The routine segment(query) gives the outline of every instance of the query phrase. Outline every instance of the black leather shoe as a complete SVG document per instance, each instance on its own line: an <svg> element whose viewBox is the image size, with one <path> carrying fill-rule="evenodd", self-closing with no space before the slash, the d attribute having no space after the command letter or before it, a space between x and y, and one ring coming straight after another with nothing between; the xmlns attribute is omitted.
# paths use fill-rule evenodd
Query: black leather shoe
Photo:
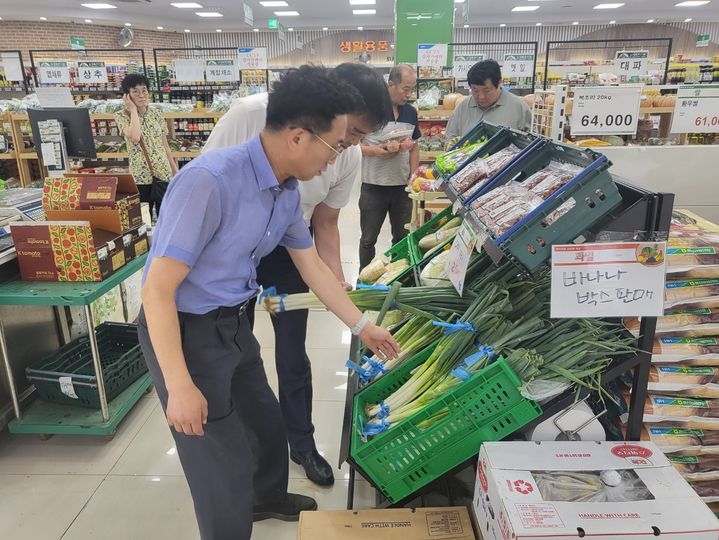
<svg viewBox="0 0 719 540"><path fill-rule="evenodd" d="M289 493L284 500L276 502L258 505L253 508L253 522L261 521L269 519L276 519L289 522L298 521L300 512L317 510L318 506L315 500L309 497L297 494Z"/></svg>
<svg viewBox="0 0 719 540"><path fill-rule="evenodd" d="M304 468L308 479L320 486L331 486L334 482L334 478L332 469L328 462L318 453L316 449L304 452L300 452L290 451L290 459Z"/></svg>

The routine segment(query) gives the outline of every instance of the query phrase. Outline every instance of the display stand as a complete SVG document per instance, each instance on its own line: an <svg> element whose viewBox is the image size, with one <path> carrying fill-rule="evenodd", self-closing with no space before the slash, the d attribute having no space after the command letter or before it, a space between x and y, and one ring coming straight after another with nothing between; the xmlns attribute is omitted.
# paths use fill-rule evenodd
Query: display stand
<svg viewBox="0 0 719 540"><path fill-rule="evenodd" d="M122 420L152 384L150 374L145 374L111 402L107 402L102 369L95 330L95 324L91 306L93 302L143 268L147 258L146 254L133 260L102 282L78 282L68 283L11 281L0 284L0 305L20 306L83 306L87 322L94 370L100 403L100 411L93 411L78 407L49 404L38 400L30 404L23 410L21 400L13 377L4 330L0 320L0 348L16 418L9 423L10 433L50 435L55 434L112 436Z"/></svg>
<svg viewBox="0 0 719 540"><path fill-rule="evenodd" d="M126 74L136 72L147 74L144 49L85 49L81 50L67 49L50 49L46 50L30 50L29 53L35 86L69 86L76 100L86 97L102 99L122 97L121 82ZM45 70L44 63L58 63L67 63L67 67L58 66L56 82L41 81L41 72ZM105 66L95 68L87 67L83 68L79 67L82 62L89 64L102 62ZM65 69L70 73L65 78ZM89 73L89 79L83 76Z"/></svg>
<svg viewBox="0 0 719 540"><path fill-rule="evenodd" d="M558 41L547 41L542 82L544 91L557 84L568 84L572 86L583 83L567 80L562 76L556 81L557 76L550 74L550 67L558 68L577 69L587 73L591 76L597 75L602 72L612 70L616 53L623 51L635 51L640 50L649 52L647 61L651 64L652 59L661 59L660 65L664 66L655 71L663 71L662 80L657 84L667 84L667 77L673 42L672 38L655 38L637 39L622 39ZM585 84L592 86L597 85L597 81L591 81ZM583 53L592 58L582 58ZM619 82L636 82L631 80Z"/></svg>
<svg viewBox="0 0 719 540"><path fill-rule="evenodd" d="M599 239L652 240L664 240L668 237L674 198L674 194L656 193L632 185L622 179L615 177L623 202L591 230ZM637 345L639 353L615 359L603 374L601 382L603 386L633 369L633 386L626 431L626 440L639 440L643 423L644 408L651 364L651 355L657 322L656 318L644 317L641 324L640 335ZM353 371L349 370L339 458L339 467L346 461L350 466L347 503L348 510L353 508L355 478L358 471L362 474L351 458L350 443L353 420L354 396L359 387L359 378ZM523 432L535 426L568 407L578 398L575 390L570 390L542 406L542 415L522 428ZM476 460L470 460L445 474L421 490L422 493L432 490L436 485L465 468L473 465ZM415 493L394 505L380 496L378 500L378 507L400 506L417 497L419 493ZM353 338L350 347L350 358L356 358L359 342ZM582 391L578 397L584 398L590 392Z"/></svg>
<svg viewBox="0 0 719 540"><path fill-rule="evenodd" d="M28 94L29 92L25 70L25 66L22 57L21 51L17 50L0 50L0 66L4 66L4 75L6 82L13 83L18 83L4 86L0 86L0 98L5 99L10 97L14 94ZM5 65L5 61L10 61L14 62L19 70L22 77L19 81L11 80L17 77L7 78L13 73L8 73L8 69Z"/></svg>

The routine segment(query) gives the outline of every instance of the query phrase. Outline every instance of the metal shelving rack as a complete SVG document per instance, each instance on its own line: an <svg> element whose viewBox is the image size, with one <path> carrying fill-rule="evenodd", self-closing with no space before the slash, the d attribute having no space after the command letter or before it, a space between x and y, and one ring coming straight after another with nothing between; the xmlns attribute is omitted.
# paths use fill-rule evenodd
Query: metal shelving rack
<svg viewBox="0 0 719 540"><path fill-rule="evenodd" d="M0 58L7 54L17 55L23 77L22 81L20 83L21 88L11 87L0 87L0 93L3 94L6 92L11 93L16 93L21 92L25 94L29 94L29 88L27 82L27 75L25 71L25 65L23 60L21 51L17 50L0 50Z"/></svg>
<svg viewBox="0 0 719 540"><path fill-rule="evenodd" d="M591 229L589 240L664 240L668 237L674 200L674 194L657 193L635 186L620 178L614 177L623 199L622 204ZM602 376L602 384L605 385L633 369L633 385L626 431L626 440L639 440L641 434L653 344L657 322L657 318L645 317L641 321L640 337L637 343L639 354L615 359ZM350 438L353 421L354 394L359 390L359 378L349 370L338 466L346 462L350 465L347 504L348 509L353 509L355 480L357 472L361 473L350 457ZM577 398L576 391L570 390L542 406L542 415L524 427L522 431L530 429L571 405ZM378 489L377 507L401 506L436 487L438 483L475 464L477 460L469 460L406 499L393 504L386 500ZM350 346L350 358L354 358L360 344L354 337ZM504 255L499 252L493 254L497 261ZM587 396L588 392L580 392L580 398ZM365 477L370 484L377 488L371 480Z"/></svg>

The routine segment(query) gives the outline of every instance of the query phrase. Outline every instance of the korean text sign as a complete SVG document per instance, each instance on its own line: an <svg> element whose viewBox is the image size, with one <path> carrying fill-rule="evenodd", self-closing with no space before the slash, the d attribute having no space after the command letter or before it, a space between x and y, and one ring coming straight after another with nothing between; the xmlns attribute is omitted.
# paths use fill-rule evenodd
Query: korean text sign
<svg viewBox="0 0 719 540"><path fill-rule="evenodd" d="M576 318L638 316L663 316L666 263L666 242L628 242L575 245L553 245L552 250L551 300L551 318Z"/></svg>

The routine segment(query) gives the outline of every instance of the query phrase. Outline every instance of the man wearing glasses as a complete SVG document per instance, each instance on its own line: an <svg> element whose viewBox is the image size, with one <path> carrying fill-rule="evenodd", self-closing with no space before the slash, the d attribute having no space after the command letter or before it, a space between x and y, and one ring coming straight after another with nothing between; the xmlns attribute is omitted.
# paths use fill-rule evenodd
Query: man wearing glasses
<svg viewBox="0 0 719 540"><path fill-rule="evenodd" d="M451 145L470 131L481 121L485 120L495 124L527 132L531 127L531 112L525 101L503 88L500 65L495 61L490 59L476 63L468 72L468 83L470 87L472 96L458 104L447 125L446 134L447 143Z"/></svg>
<svg viewBox="0 0 719 540"><path fill-rule="evenodd" d="M340 235L338 225L340 210L348 204L354 183L360 171L361 155L358 145L363 136L384 126L391 104L384 79L369 67L358 64L345 63L331 70L332 79L358 93L360 99L347 117L347 130L339 142L334 144L315 134L318 144L323 144L333 156L326 170L308 181L300 183L299 190L305 223L312 231L319 256L332 271L339 285L347 290L351 289L344 276L340 255ZM312 378L310 361L306 352L305 342L307 329L308 310L282 313L271 318L275 333L275 356L279 389L279 399L291 452L291 459L303 467L308 479L321 486L331 485L334 481L332 468L316 449L312 417ZM202 152L247 142L264 128L269 94L263 93L236 100L211 133ZM280 294L308 292L308 288L284 247L279 246L262 260L257 270L257 283L266 288L275 286ZM254 311L249 308L248 316L253 324Z"/></svg>
<svg viewBox="0 0 719 540"><path fill-rule="evenodd" d="M360 97L352 87L334 81L323 67L304 66L288 71L274 87L268 103L265 129L247 143L205 153L178 172L167 192L143 278L143 306L138 327L140 343L168 421L192 495L202 540L250 540L253 521L268 519L297 520L301 511L317 509L312 498L288 493L288 466L287 443L279 403L269 386L257 342L245 314L250 300L258 293L257 264L281 244L305 283L370 349L383 358L395 358L400 348L389 332L373 324L351 302L317 252L304 219L297 185L322 173L336 156L347 129L347 113L357 110Z"/></svg>

